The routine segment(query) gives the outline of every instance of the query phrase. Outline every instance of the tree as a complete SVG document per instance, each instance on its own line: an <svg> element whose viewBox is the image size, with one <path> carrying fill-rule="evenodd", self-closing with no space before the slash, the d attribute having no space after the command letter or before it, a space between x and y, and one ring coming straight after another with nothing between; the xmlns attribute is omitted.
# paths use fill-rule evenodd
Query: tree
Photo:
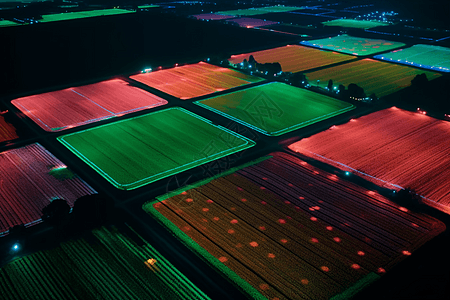
<svg viewBox="0 0 450 300"><path fill-rule="evenodd" d="M415 207L421 204L422 200L420 196L414 190L410 188L406 188L404 189L399 191L396 196L397 200L400 205L402 205L410 207Z"/></svg>
<svg viewBox="0 0 450 300"><path fill-rule="evenodd" d="M58 227L62 225L69 217L70 207L66 201L62 199L56 199L52 201L52 202L42 209L42 220L52 226Z"/></svg>
<svg viewBox="0 0 450 300"><path fill-rule="evenodd" d="M378 98L375 93L372 93L370 96L371 101L377 101L378 99Z"/></svg>
<svg viewBox="0 0 450 300"><path fill-rule="evenodd" d="M328 81L328 85L327 86L329 91L332 91L333 89L333 81L331 79Z"/></svg>
<svg viewBox="0 0 450 300"><path fill-rule="evenodd" d="M81 229L97 227L105 223L109 218L112 214L114 207L114 203L112 199L106 196L98 194L91 195L86 195L81 197L76 200L73 209L73 219L75 225L80 227Z"/></svg>
<svg viewBox="0 0 450 300"><path fill-rule="evenodd" d="M345 86L341 84L338 86L338 92L340 93L344 93L346 90Z"/></svg>
<svg viewBox="0 0 450 300"><path fill-rule="evenodd" d="M249 64L254 65L258 62L254 59L253 55L250 55L249 60L248 59Z"/></svg>
<svg viewBox="0 0 450 300"><path fill-rule="evenodd" d="M411 84L413 87L422 88L426 87L428 81L427 77L425 73L421 73L423 74L416 75L413 80L412 78Z"/></svg>
<svg viewBox="0 0 450 300"><path fill-rule="evenodd" d="M348 87L348 96L350 97L354 97L359 99L367 97L366 96L364 92L364 89L353 83L350 83Z"/></svg>

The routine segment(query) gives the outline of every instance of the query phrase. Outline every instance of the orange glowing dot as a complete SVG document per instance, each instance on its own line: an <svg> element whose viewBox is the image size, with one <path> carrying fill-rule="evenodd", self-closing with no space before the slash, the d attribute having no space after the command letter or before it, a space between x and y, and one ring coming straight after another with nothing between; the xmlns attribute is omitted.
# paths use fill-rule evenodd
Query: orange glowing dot
<svg viewBox="0 0 450 300"><path fill-rule="evenodd" d="M315 209L312 207L309 208L310 211L314 211Z"/></svg>
<svg viewBox="0 0 450 300"><path fill-rule="evenodd" d="M219 261L223 263L229 260L225 257L221 257L220 256Z"/></svg>
<svg viewBox="0 0 450 300"><path fill-rule="evenodd" d="M230 221L230 223L235 224L239 223L238 222L238 220L234 219Z"/></svg>
<svg viewBox="0 0 450 300"><path fill-rule="evenodd" d="M410 252L406 250L402 251L403 254L408 256L411 255L411 252Z"/></svg>
<svg viewBox="0 0 450 300"><path fill-rule="evenodd" d="M206 212L210 210L207 208L202 208L202 211Z"/></svg>
<svg viewBox="0 0 450 300"><path fill-rule="evenodd" d="M321 200L317 201L320 203L323 203L323 201Z"/></svg>
<svg viewBox="0 0 450 300"><path fill-rule="evenodd" d="M267 284L262 284L259 286L261 290L268 290L269 289L269 285Z"/></svg>
<svg viewBox="0 0 450 300"><path fill-rule="evenodd" d="M311 217L310 220L313 221L317 221L317 218L315 217Z"/></svg>
<svg viewBox="0 0 450 300"><path fill-rule="evenodd" d="M269 179L265 177L261 178L264 180L268 180Z"/></svg>
<svg viewBox="0 0 450 300"><path fill-rule="evenodd" d="M358 251L357 254L361 256L364 256L365 254L366 253L362 251Z"/></svg>
<svg viewBox="0 0 450 300"><path fill-rule="evenodd" d="M261 204L266 205L267 203L265 201L261 201Z"/></svg>
<svg viewBox="0 0 450 300"><path fill-rule="evenodd" d="M368 191L368 194L371 195L375 195L375 192L373 191Z"/></svg>
<svg viewBox="0 0 450 300"><path fill-rule="evenodd" d="M236 188L240 191L244 190L242 188L238 187Z"/></svg>
<svg viewBox="0 0 450 300"><path fill-rule="evenodd" d="M341 239L339 237L335 237L332 239L336 242L341 242Z"/></svg>
<svg viewBox="0 0 450 300"><path fill-rule="evenodd" d="M386 272L384 268L378 268L377 272L380 273L385 273Z"/></svg>
<svg viewBox="0 0 450 300"><path fill-rule="evenodd" d="M281 239L280 241L283 243L287 243L287 239Z"/></svg>
<svg viewBox="0 0 450 300"><path fill-rule="evenodd" d="M244 198L241 199L242 202L246 202L248 200Z"/></svg>
<svg viewBox="0 0 450 300"><path fill-rule="evenodd" d="M312 207L316 210L320 210L320 207L318 206Z"/></svg>
<svg viewBox="0 0 450 300"><path fill-rule="evenodd" d="M278 221L280 224L284 224L287 222L283 219L279 219Z"/></svg>
<svg viewBox="0 0 450 300"><path fill-rule="evenodd" d="M270 258L275 258L275 255L271 253L269 253L268 256Z"/></svg>
<svg viewBox="0 0 450 300"><path fill-rule="evenodd" d="M193 202L193 199L192 198L188 198L187 197L186 202L191 203L189 202Z"/></svg>
<svg viewBox="0 0 450 300"><path fill-rule="evenodd" d="M284 201L285 204L290 204L292 202L285 200L287 201Z"/></svg>
<svg viewBox="0 0 450 300"><path fill-rule="evenodd" d="M151 258L153 259L149 259L145 262L148 263L146 264L153 265L157 262L156 259Z"/></svg>
<svg viewBox="0 0 450 300"><path fill-rule="evenodd" d="M272 298L272 300L279 300L281 299L277 297L273 297L275 298Z"/></svg>
<svg viewBox="0 0 450 300"><path fill-rule="evenodd" d="M357 264L352 264L351 267L352 268L356 270L356 269L360 269L360 266Z"/></svg>
<svg viewBox="0 0 450 300"><path fill-rule="evenodd" d="M317 171L313 171L313 173L317 175L318 174L320 173Z"/></svg>
<svg viewBox="0 0 450 300"><path fill-rule="evenodd" d="M250 241L250 245L253 247L256 247L260 245L256 242L254 241L252 241L251 243Z"/></svg>
<svg viewBox="0 0 450 300"><path fill-rule="evenodd" d="M408 209L404 207L399 207L400 210L404 212L408 212Z"/></svg>
<svg viewBox="0 0 450 300"><path fill-rule="evenodd" d="M302 279L301 282L303 285L306 285L310 282L306 279Z"/></svg>
<svg viewBox="0 0 450 300"><path fill-rule="evenodd" d="M153 206L157 208L158 208L162 205L159 203L155 203Z"/></svg>
<svg viewBox="0 0 450 300"><path fill-rule="evenodd" d="M305 198L301 196L299 198L300 200L304 200Z"/></svg>
<svg viewBox="0 0 450 300"><path fill-rule="evenodd" d="M214 202L213 200L209 199L205 201L210 204Z"/></svg>
<svg viewBox="0 0 450 300"><path fill-rule="evenodd" d="M230 234L234 234L236 232L232 229L228 229L230 230L226 231Z"/></svg>
<svg viewBox="0 0 450 300"><path fill-rule="evenodd" d="M293 187L294 185L292 183L288 183L288 186Z"/></svg>
<svg viewBox="0 0 450 300"><path fill-rule="evenodd" d="M261 230L265 230L267 229L263 226L260 226L259 229Z"/></svg>
<svg viewBox="0 0 450 300"><path fill-rule="evenodd" d="M262 186L261 185L260 189L265 190L266 188Z"/></svg>
<svg viewBox="0 0 450 300"><path fill-rule="evenodd" d="M319 242L317 238L311 238L311 242L316 243L318 243Z"/></svg>
<svg viewBox="0 0 450 300"><path fill-rule="evenodd" d="M218 221L219 219L219 217L214 217L213 220Z"/></svg>
<svg viewBox="0 0 450 300"><path fill-rule="evenodd" d="M230 210L235 211L237 209L235 207L231 207Z"/></svg>
<svg viewBox="0 0 450 300"><path fill-rule="evenodd" d="M333 228L332 226L327 226L326 229L330 231L334 229Z"/></svg>
<svg viewBox="0 0 450 300"><path fill-rule="evenodd" d="M329 268L325 266L323 266L321 267L322 271L327 272L329 271Z"/></svg>
<svg viewBox="0 0 450 300"><path fill-rule="evenodd" d="M188 193L185 191L184 191L180 194L185 195Z"/></svg>
<svg viewBox="0 0 450 300"><path fill-rule="evenodd" d="M204 218L202 218L203 223L204 222L208 222L208 220Z"/></svg>
<svg viewBox="0 0 450 300"><path fill-rule="evenodd" d="M417 228L418 227L420 226L414 223L410 223L413 224L411 225Z"/></svg>

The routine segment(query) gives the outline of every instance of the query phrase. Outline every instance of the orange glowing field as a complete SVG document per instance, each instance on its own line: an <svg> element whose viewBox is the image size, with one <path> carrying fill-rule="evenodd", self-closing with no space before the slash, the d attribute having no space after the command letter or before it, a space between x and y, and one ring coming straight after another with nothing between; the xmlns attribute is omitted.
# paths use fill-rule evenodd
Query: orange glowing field
<svg viewBox="0 0 450 300"><path fill-rule="evenodd" d="M164 225L189 247L237 285L253 299L328 299L335 296L339 299L347 299L389 271L398 263L410 255L423 244L446 229L444 224L426 215L415 213L397 205L379 194L356 185L332 174L322 171L291 155L284 153L273 153L271 158L264 158L239 170L232 171L165 195L144 205L144 209Z"/></svg>
<svg viewBox="0 0 450 300"><path fill-rule="evenodd" d="M326 87L330 78L336 87L341 84L348 88L349 84L354 83L363 88L367 96L374 93L379 97L385 96L407 87L411 85L411 81L417 75L425 73L429 81L441 76L441 74L432 71L428 71L406 66L377 61L372 59L364 59L304 74L312 85L316 85L317 80L320 80L319 86Z"/></svg>
<svg viewBox="0 0 450 300"><path fill-rule="evenodd" d="M264 80L254 76L247 75L237 71L226 68L219 67L202 62L195 64L182 66L164 70L130 76L130 78L173 96L184 100L205 95Z"/></svg>
<svg viewBox="0 0 450 300"><path fill-rule="evenodd" d="M5 121L4 117L3 117L1 111L0 113L0 143L8 141L19 138L19 137L16 132L16 128L11 124Z"/></svg>
<svg viewBox="0 0 450 300"><path fill-rule="evenodd" d="M287 45L287 46L270 49L254 52L237 55L233 55L229 60L231 64L236 64L240 63L245 59L249 60L250 55L252 55L258 63L272 63L277 62L281 65L283 72L293 72L293 73L324 66L356 58L356 57L329 51L323 51L316 49L295 45Z"/></svg>
<svg viewBox="0 0 450 300"><path fill-rule="evenodd" d="M391 108L376 112L301 140L288 147L292 150L355 174L384 187L398 190L407 187L415 189L417 193L423 196L426 203L450 214L450 142L450 122L436 119L417 112L410 112L393 107Z"/></svg>

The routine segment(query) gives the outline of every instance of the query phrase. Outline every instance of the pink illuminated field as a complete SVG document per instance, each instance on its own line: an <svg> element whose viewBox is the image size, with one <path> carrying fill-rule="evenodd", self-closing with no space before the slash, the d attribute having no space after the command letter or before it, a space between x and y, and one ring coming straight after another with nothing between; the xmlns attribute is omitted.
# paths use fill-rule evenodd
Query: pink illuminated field
<svg viewBox="0 0 450 300"><path fill-rule="evenodd" d="M356 58L357 57L328 51L323 51L316 49L295 45L290 45L281 47L237 55L232 55L228 62L235 64L241 63L245 59L249 60L250 55L252 55L258 63L271 63L278 62L281 64L283 72L297 72L324 66Z"/></svg>
<svg viewBox="0 0 450 300"><path fill-rule="evenodd" d="M193 15L190 17L194 17L199 20L218 20L229 19L234 18L234 16L228 15L221 15L213 13L207 13L203 14Z"/></svg>
<svg viewBox="0 0 450 300"><path fill-rule="evenodd" d="M5 121L4 117L0 114L0 143L15 139L19 138L16 132L16 128L11 124Z"/></svg>
<svg viewBox="0 0 450 300"><path fill-rule="evenodd" d="M269 21L264 20L260 19L251 18L247 18L243 17L245 18L238 18L229 20L226 22L230 22L237 23L240 27L251 28L265 26L279 24L279 22Z"/></svg>
<svg viewBox="0 0 450 300"><path fill-rule="evenodd" d="M202 62L195 64L182 66L154 72L130 76L130 78L178 98L183 99L188 99L201 96L252 83L262 81L263 79L241 73L237 71L226 68L219 67Z"/></svg>
<svg viewBox="0 0 450 300"><path fill-rule="evenodd" d="M11 103L15 106L42 128L47 131L60 131L66 129L133 112L167 104L167 101L150 93L130 85L127 82L120 79L114 79L93 84L77 87L15 99Z"/></svg>
<svg viewBox="0 0 450 300"><path fill-rule="evenodd" d="M435 119L419 113L407 111L392 107L351 121L345 124L333 127L325 131L299 141L289 146L291 150L327 163L341 169L346 170L384 187L395 189L410 187L423 196L426 203L443 211L450 213L450 146L450 122Z"/></svg>
<svg viewBox="0 0 450 300"><path fill-rule="evenodd" d="M16 225L32 223L40 220L43 208L51 202L51 200L57 198L66 200L70 206L73 206L75 200L82 196L97 193L87 184L69 169L65 165L39 144L35 143L27 146L7 151L0 153L0 232L3 232Z"/></svg>

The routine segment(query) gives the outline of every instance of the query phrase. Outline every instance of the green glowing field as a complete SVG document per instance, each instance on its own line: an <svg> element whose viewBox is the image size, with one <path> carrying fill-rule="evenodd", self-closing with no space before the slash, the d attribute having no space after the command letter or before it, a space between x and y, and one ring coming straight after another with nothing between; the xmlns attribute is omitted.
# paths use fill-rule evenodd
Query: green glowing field
<svg viewBox="0 0 450 300"><path fill-rule="evenodd" d="M219 14L226 15L241 16L250 16L263 14L270 13L276 13L293 11L302 9L302 7L286 6L272 6L268 7L263 7L244 9L233 10L225 11L220 11L216 13Z"/></svg>
<svg viewBox="0 0 450 300"><path fill-rule="evenodd" d="M58 137L59 141L82 160L117 188L125 190L131 190L231 154L255 146L254 142L222 127L213 125L209 121L181 108L175 107L82 131Z"/></svg>
<svg viewBox="0 0 450 300"><path fill-rule="evenodd" d="M104 9L102 10L84 11L56 14L42 15L42 20L38 20L41 22L47 22L60 21L77 19L84 18L104 16L122 14L130 13L134 13L134 11L127 10L121 9Z"/></svg>
<svg viewBox="0 0 450 300"><path fill-rule="evenodd" d="M346 112L355 108L354 106L348 103L326 96L278 82L273 82L267 84L228 94L194 102L198 105L238 122L266 135L273 136L278 136Z"/></svg>
<svg viewBox="0 0 450 300"><path fill-rule="evenodd" d="M323 25L327 26L331 26L346 27L353 28L368 29L379 26L389 26L390 24L385 22L371 21L360 20L350 19L334 19L336 20L331 20L326 22L322 22Z"/></svg>
<svg viewBox="0 0 450 300"><path fill-rule="evenodd" d="M21 25L21 24L7 20L0 20L0 29L1 27L5 27L16 26Z"/></svg>
<svg viewBox="0 0 450 300"><path fill-rule="evenodd" d="M363 38L359 37L355 37L344 34L338 36L315 40L303 41L301 44L318 48L332 50L354 55L364 56L368 55L372 55L377 53L394 49L400 47L404 46L405 44L398 42L384 40Z"/></svg>
<svg viewBox="0 0 450 300"><path fill-rule="evenodd" d="M152 8L161 7L158 5L141 5L143 6L138 6L139 9L145 9Z"/></svg>

